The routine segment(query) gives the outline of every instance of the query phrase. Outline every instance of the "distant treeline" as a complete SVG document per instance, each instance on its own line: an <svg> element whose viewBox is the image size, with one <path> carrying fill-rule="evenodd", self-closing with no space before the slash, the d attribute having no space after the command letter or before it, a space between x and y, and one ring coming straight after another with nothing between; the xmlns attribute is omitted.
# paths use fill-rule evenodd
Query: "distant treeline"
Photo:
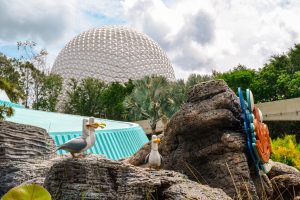
<svg viewBox="0 0 300 200"><path fill-rule="evenodd" d="M266 64L257 70L247 68L246 66L239 65L231 70L224 72L213 71L212 74L205 75L195 74L191 74L186 81L182 80L178 80L175 82L169 82L163 77L156 76L146 77L141 80L130 81L124 84L116 82L108 84L96 79L90 78L80 81L70 80L67 92L63 95L67 98L59 100L62 90L63 79L60 76L40 70L30 61L23 61L9 58L0 53L0 88L5 90L8 94L12 101L16 102L20 101L26 107L31 107L35 109L49 111L57 111L74 114L85 115L120 120L134 120L149 119L152 123L153 129L158 120L162 119L166 121L170 117L177 111L186 100L187 91L194 85L204 81L215 79L223 79L235 92L239 86L244 89L249 88L253 91L256 102L264 102L282 99L300 97L300 46L298 43L285 54L277 55L272 56Z"/></svg>

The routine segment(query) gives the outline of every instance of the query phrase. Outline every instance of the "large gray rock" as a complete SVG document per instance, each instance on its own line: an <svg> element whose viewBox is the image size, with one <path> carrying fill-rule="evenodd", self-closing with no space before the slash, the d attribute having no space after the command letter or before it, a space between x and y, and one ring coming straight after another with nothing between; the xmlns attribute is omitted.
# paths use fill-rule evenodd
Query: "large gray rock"
<svg viewBox="0 0 300 200"><path fill-rule="evenodd" d="M270 161L271 165L273 166L271 170L268 174L268 176L271 180L272 186L274 191L272 199L276 199L278 198L287 200L300 198L300 172L296 168L286 165L282 163Z"/></svg>
<svg viewBox="0 0 300 200"><path fill-rule="evenodd" d="M26 182L34 182L42 184L49 168L51 167L52 163L49 159L50 159L56 155L54 142L45 130L40 128L3 121L4 122L0 122L0 197L11 188Z"/></svg>
<svg viewBox="0 0 300 200"><path fill-rule="evenodd" d="M150 171L128 164L118 161L109 160L100 156L90 155L83 159L78 159L64 158L57 160L50 170L46 178L44 186L51 194L53 199L77 200L83 197L87 200L94 199L118 199L123 200L166 199L170 200L185 199L231 199L220 189L216 189L203 185L199 184L188 179L185 175L172 171L163 170L157 171Z"/></svg>
<svg viewBox="0 0 300 200"><path fill-rule="evenodd" d="M173 170L185 173L191 180L198 180L202 183L216 188L222 188L230 197L249 198L258 199L260 190L255 189L263 187L262 184L270 187L271 184L267 176L267 183L264 181L256 181L255 175L248 163L246 149L246 140L242 125L241 111L238 98L222 79L198 84L188 94L188 100L186 104L182 106L182 109L173 116L167 126L164 135L161 136L161 143L159 148L164 160L164 169ZM150 144L148 143L139 151L135 155L128 159L129 163L139 166L143 164L145 156L150 152ZM271 190L267 192L271 195Z"/></svg>
<svg viewBox="0 0 300 200"><path fill-rule="evenodd" d="M299 170L298 170L295 168L279 162L275 162L271 160L270 161L269 163L273 166L272 167L269 173L268 172L268 177L271 179L277 176L288 174L296 174L296 175L300 174Z"/></svg>

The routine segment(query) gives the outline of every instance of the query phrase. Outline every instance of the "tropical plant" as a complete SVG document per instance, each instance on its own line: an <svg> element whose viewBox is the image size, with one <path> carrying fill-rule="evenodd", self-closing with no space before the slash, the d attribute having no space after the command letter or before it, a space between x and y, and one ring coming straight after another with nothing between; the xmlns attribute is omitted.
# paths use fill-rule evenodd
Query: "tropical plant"
<svg viewBox="0 0 300 200"><path fill-rule="evenodd" d="M16 102L20 99L18 98L22 98L22 93L18 90L14 84L7 80L1 77L0 78L0 89L5 91L8 96L9 97L11 101Z"/></svg>
<svg viewBox="0 0 300 200"><path fill-rule="evenodd" d="M5 117L9 117L13 116L14 112L13 108L5 105L0 105L0 121L2 121Z"/></svg>
<svg viewBox="0 0 300 200"><path fill-rule="evenodd" d="M190 74L186 82L186 86L187 90L191 89L193 86L199 83L211 80L213 79L213 76L209 75L204 75L196 74L192 73L194 74Z"/></svg>
<svg viewBox="0 0 300 200"><path fill-rule="evenodd" d="M13 188L8 191L2 198L2 200L51 200L51 196L49 192L46 189L39 185L35 184L32 184L28 185L21 185Z"/></svg>
<svg viewBox="0 0 300 200"><path fill-rule="evenodd" d="M167 110L166 108L167 116L171 116L175 113L180 110L181 106L186 102L187 98L187 90L188 90L186 85L184 82L184 80L178 80L175 82L171 82L169 83L168 92L168 102L167 100L168 106L167 104L168 108Z"/></svg>
<svg viewBox="0 0 300 200"><path fill-rule="evenodd" d="M300 171L300 144L297 144L295 135L286 135L282 138L279 138L272 140L272 154L271 158L275 161L281 162L295 167L299 169Z"/></svg>
<svg viewBox="0 0 300 200"><path fill-rule="evenodd" d="M13 84L1 77L0 78L0 89L5 91L9 97L10 98L14 100L18 99L19 96L20 98L20 94L18 90L16 90ZM14 114L14 110L11 107L4 104L5 105L0 105L0 120L2 120L6 117L10 117Z"/></svg>
<svg viewBox="0 0 300 200"><path fill-rule="evenodd" d="M170 85L165 77L159 76L154 76L154 75L150 77L148 76L143 79L134 82L135 87L131 94L125 99L124 104L127 109L127 115L129 119L134 120L141 119L145 119L149 120L149 123L153 134L155 133L156 127L157 122L163 117L169 117L173 113L170 112L173 101L168 90L170 89Z"/></svg>

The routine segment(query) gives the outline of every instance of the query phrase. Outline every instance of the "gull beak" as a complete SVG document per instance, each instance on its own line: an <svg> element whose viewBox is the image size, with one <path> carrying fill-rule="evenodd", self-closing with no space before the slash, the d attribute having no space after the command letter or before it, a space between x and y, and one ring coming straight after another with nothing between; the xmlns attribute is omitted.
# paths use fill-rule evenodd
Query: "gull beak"
<svg viewBox="0 0 300 200"><path fill-rule="evenodd" d="M89 128L91 127L96 129L100 127L101 129L102 127L102 129L106 127L106 124L103 122L98 123L100 122L98 122L94 122L96 123L90 124L85 125Z"/></svg>
<svg viewBox="0 0 300 200"><path fill-rule="evenodd" d="M155 143L160 143L161 139L160 141L160 138L158 138L152 141Z"/></svg>

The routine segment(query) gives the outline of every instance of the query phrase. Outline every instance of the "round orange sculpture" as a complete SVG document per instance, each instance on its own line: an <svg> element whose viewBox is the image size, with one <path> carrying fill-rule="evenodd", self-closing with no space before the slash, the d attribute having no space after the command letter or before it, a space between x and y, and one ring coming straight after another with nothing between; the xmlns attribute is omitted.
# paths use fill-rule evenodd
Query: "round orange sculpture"
<svg viewBox="0 0 300 200"><path fill-rule="evenodd" d="M256 148L260 158L262 162L266 163L268 162L272 151L271 144L271 140L269 135L269 131L266 125L267 124L262 123L260 117L258 108L255 105L254 108L253 112L254 116L254 128L256 135Z"/></svg>

